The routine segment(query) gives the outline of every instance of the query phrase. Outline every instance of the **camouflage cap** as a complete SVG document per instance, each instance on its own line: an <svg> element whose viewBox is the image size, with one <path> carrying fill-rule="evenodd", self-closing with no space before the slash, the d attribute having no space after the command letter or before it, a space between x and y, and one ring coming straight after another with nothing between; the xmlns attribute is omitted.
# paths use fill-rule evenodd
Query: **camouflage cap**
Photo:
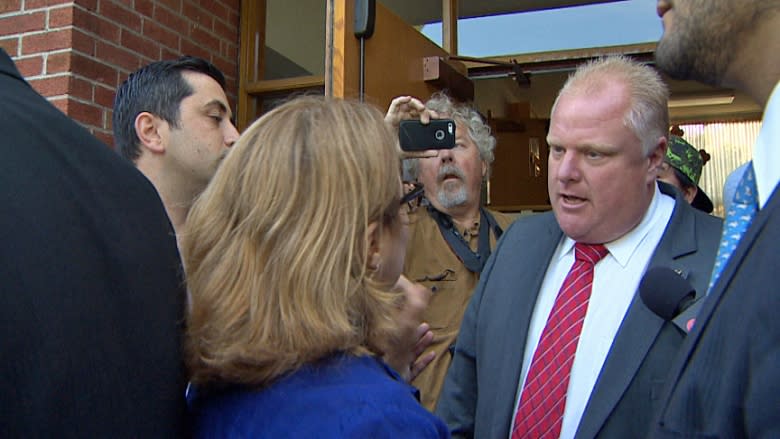
<svg viewBox="0 0 780 439"><path fill-rule="evenodd" d="M703 161L697 149L680 137L673 135L669 137L668 147L665 161L688 177L693 184L698 185L702 170L703 165Z"/></svg>
<svg viewBox="0 0 780 439"><path fill-rule="evenodd" d="M698 185L702 170L703 165L703 161L699 151L679 136L670 135L665 161L678 170L684 175L689 178L692 183L697 186L697 194L691 204L694 207L710 214L713 210L713 204L705 192Z"/></svg>

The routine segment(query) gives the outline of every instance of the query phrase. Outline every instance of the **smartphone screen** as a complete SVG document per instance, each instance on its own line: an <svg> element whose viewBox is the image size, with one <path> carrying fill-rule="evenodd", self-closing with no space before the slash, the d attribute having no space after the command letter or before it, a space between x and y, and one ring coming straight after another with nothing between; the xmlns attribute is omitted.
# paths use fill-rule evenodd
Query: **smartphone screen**
<svg viewBox="0 0 780 439"><path fill-rule="evenodd" d="M423 124L418 120L404 120L400 122L399 131L399 140L402 151L422 151L432 149L452 149L455 145L455 122L451 119L431 119L429 124Z"/></svg>

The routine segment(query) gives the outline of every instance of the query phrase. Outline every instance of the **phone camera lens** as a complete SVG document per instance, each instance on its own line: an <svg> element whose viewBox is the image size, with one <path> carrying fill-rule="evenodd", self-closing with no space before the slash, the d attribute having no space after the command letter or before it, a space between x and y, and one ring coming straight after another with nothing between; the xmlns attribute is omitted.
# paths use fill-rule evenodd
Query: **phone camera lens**
<svg viewBox="0 0 780 439"><path fill-rule="evenodd" d="M435 132L435 136L436 140L441 141L445 138L445 134L444 130L436 130Z"/></svg>

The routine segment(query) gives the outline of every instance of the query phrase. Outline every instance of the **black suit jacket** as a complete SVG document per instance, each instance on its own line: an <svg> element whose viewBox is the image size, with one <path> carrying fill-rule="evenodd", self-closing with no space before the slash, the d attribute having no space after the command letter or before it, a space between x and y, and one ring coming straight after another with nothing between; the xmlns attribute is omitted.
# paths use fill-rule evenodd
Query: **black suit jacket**
<svg viewBox="0 0 780 439"><path fill-rule="evenodd" d="M176 437L183 435L185 407L183 392L186 384L181 358L180 335L185 298L175 238L161 202L151 184L137 170L46 101L25 82L6 53L0 51L0 287L0 437L69 437L116 438Z"/></svg>
<svg viewBox="0 0 780 439"><path fill-rule="evenodd" d="M437 410L456 436L504 439L509 437L530 318L548 265L562 236L552 212L518 219L505 233L482 273L481 279L464 317L452 364L449 370ZM626 292L634 297L612 345L590 397L576 434L577 438L620 438L641 437L647 431L669 364L684 336L679 329L650 311L635 292ZM650 261L650 266L664 266L679 270L700 293L705 291L720 235L721 221L692 208L680 197L676 196L675 209L666 230ZM669 185L661 184L663 193L676 193Z"/></svg>
<svg viewBox="0 0 780 439"><path fill-rule="evenodd" d="M668 388L663 399L660 415L650 436L658 438L780 438L780 287L777 283L780 270L780 196L776 188L767 204L760 210L724 268L700 312L693 330L689 335L671 368Z"/></svg>

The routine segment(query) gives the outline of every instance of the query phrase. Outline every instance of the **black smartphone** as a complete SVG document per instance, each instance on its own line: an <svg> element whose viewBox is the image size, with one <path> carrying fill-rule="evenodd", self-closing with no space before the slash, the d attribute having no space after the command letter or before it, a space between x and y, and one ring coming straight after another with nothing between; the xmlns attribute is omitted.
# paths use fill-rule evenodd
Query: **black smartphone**
<svg viewBox="0 0 780 439"><path fill-rule="evenodd" d="M455 145L455 122L451 119L431 119L429 124L423 124L418 120L401 120L399 130L399 138L401 149L405 151L422 151L430 149L452 149Z"/></svg>

